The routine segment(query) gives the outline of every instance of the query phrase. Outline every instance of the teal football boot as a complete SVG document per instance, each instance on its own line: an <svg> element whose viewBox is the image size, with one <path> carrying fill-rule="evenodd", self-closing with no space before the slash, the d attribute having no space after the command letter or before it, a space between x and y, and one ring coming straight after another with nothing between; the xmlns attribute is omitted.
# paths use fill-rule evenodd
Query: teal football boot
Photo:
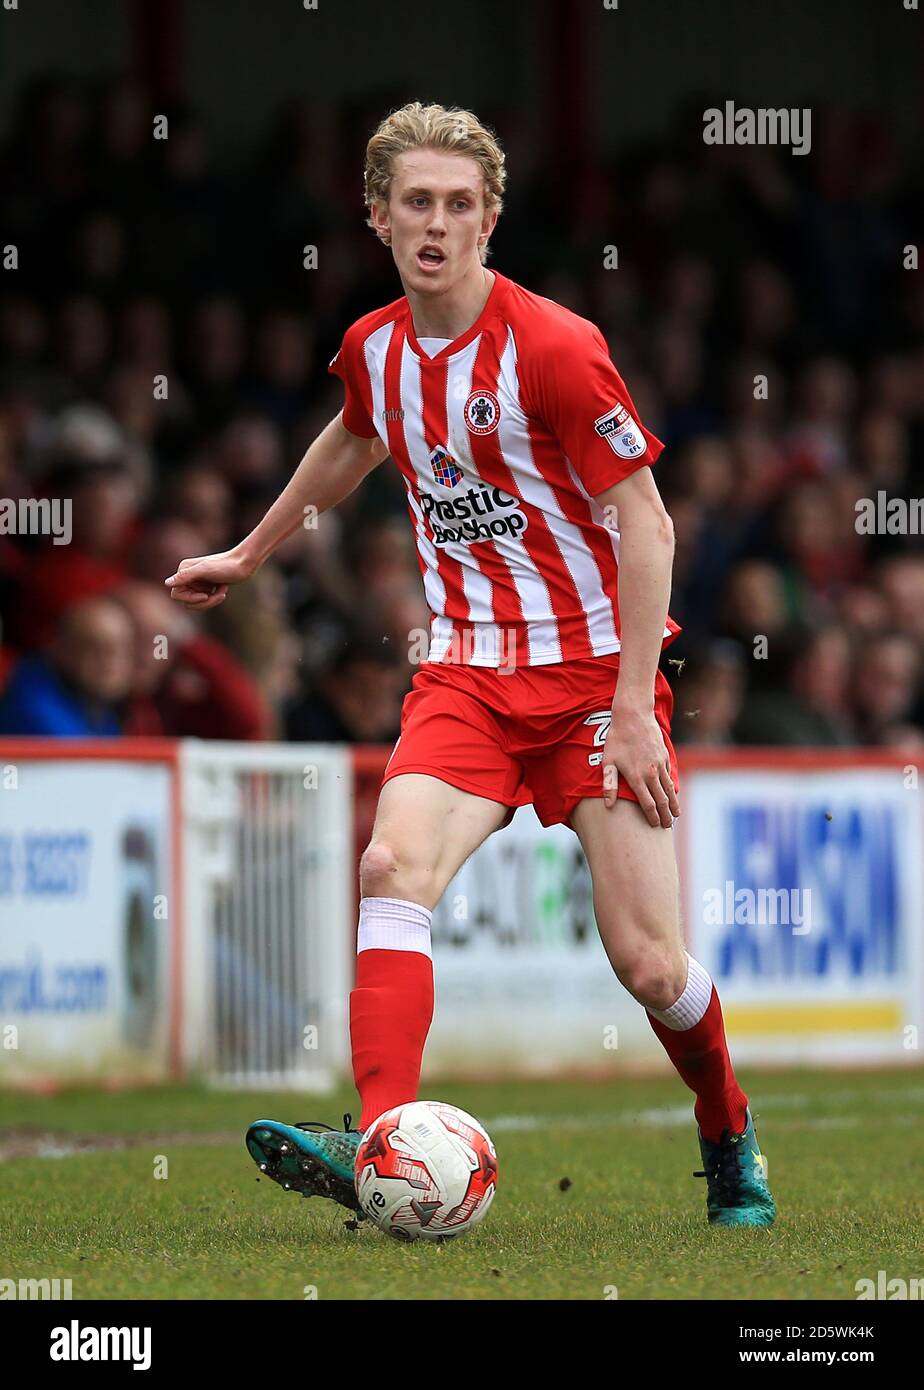
<svg viewBox="0 0 924 1390"><path fill-rule="evenodd" d="M250 1125L245 1140L248 1150L261 1172L287 1190L310 1196L316 1195L330 1198L363 1217L355 1190L354 1169L356 1155L362 1135L360 1131L350 1128L352 1117L346 1113L342 1131L314 1122L302 1122L292 1125L272 1120L260 1120Z"/></svg>
<svg viewBox="0 0 924 1390"><path fill-rule="evenodd" d="M707 1179L707 1210L709 1224L728 1227L733 1226L766 1227L772 1225L776 1214L775 1205L767 1183L765 1159L760 1150L749 1108L744 1131L736 1134L725 1128L718 1143L710 1142L698 1131L704 1170L693 1174Z"/></svg>

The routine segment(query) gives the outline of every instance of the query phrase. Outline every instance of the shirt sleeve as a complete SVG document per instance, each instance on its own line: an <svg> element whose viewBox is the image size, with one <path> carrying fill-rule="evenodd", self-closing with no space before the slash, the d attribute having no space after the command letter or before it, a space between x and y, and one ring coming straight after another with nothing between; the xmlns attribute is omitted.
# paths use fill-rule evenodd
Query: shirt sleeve
<svg viewBox="0 0 924 1390"><path fill-rule="evenodd" d="M595 497L642 467L655 464L664 444L640 424L627 388L611 360L605 340L597 327L587 323L566 342L555 342L555 350L542 354L533 384L534 408L549 431L554 435L588 493Z"/></svg>
<svg viewBox="0 0 924 1390"><path fill-rule="evenodd" d="M371 383L361 344L357 339L354 326L345 336L340 349L329 365L328 370L339 377L344 384L345 398L342 417L344 426L349 432L363 438L373 438L377 433L372 417L372 402Z"/></svg>

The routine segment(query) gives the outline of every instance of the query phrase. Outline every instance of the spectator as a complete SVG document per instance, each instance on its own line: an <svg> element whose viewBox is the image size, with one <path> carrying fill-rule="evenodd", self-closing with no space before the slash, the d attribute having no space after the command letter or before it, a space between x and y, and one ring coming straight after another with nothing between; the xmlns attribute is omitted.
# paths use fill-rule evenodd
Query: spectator
<svg viewBox="0 0 924 1390"><path fill-rule="evenodd" d="M877 637L863 649L857 662L854 679L854 699L860 733L863 741L872 744L888 744L891 731L898 726L904 727L911 723L919 689L921 653L913 639L900 632L890 632Z"/></svg>
<svg viewBox="0 0 924 1390"><path fill-rule="evenodd" d="M757 692L747 701L735 727L736 741L747 744L825 746L847 745L855 740L849 713L849 691L851 667L851 653L849 641L844 631L833 626L813 632L795 632L786 639L786 650L779 688Z"/></svg>
<svg viewBox="0 0 924 1390"><path fill-rule="evenodd" d="M388 651L380 647L350 645L341 650L329 671L322 677L314 694L298 702L289 710L286 725L286 735L289 739L323 742L394 743L398 736L404 681L401 666Z"/></svg>
<svg viewBox="0 0 924 1390"><path fill-rule="evenodd" d="M142 490L139 467L133 469L120 431L101 410L73 410L63 416L41 485L44 494L71 504L71 536L68 544L56 544L46 536L28 554L19 585L25 601L12 604L11 640L27 651L46 646L64 609L77 599L107 592L124 577L132 531L136 523Z"/></svg>
<svg viewBox="0 0 924 1390"><path fill-rule="evenodd" d="M198 631L194 617L172 602L160 586L135 581L122 585L115 595L132 624L132 681L124 718L124 732L143 735L251 740L266 737L269 731L268 713L256 684L238 661L223 645Z"/></svg>
<svg viewBox="0 0 924 1390"><path fill-rule="evenodd" d="M719 747L733 744L735 723L739 716L746 685L745 658L741 648L729 640L720 640L710 644L701 655L694 654L683 666L674 680L674 707L673 728L677 741L685 745Z"/></svg>
<svg viewBox="0 0 924 1390"><path fill-rule="evenodd" d="M0 705L0 733L9 735L80 736L111 736L124 732L122 706L131 688L133 636L130 620L122 608L107 597L85 599L67 608L60 617L53 642L46 653L25 657L14 669Z"/></svg>

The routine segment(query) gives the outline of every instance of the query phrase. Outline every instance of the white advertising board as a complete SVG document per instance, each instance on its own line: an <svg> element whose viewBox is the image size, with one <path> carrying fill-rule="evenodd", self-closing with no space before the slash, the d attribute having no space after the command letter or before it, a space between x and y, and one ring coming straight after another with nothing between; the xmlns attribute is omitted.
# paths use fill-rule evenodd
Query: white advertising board
<svg viewBox="0 0 924 1390"><path fill-rule="evenodd" d="M144 1079L164 1076L169 1062L171 1015L171 867L170 859L171 769L162 763L69 758L62 752L61 758L20 759L7 771L0 799L0 1082L107 1078Z"/></svg>
<svg viewBox="0 0 924 1390"><path fill-rule="evenodd" d="M569 1067L595 1069L642 1057L661 1057L661 1051L641 1007L625 992L610 968L595 926L589 872L577 836L565 826L542 827L530 806L519 809L510 825L490 837L456 875L433 915L432 931L436 996L435 1015L425 1054L426 1073L445 1075L455 1071L538 1073Z"/></svg>
<svg viewBox="0 0 924 1390"><path fill-rule="evenodd" d="M901 766L882 766L700 768L685 780L683 879L689 949L709 971L719 988L734 1059L762 1062L907 1062L920 1060L922 1009L922 796Z"/></svg>

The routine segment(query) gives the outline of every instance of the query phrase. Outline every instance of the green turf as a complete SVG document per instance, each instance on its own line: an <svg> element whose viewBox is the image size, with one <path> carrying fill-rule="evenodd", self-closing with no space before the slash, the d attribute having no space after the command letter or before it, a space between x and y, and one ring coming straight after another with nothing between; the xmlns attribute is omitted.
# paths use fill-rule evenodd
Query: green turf
<svg viewBox="0 0 924 1390"><path fill-rule="evenodd" d="M77 1137L132 1136L127 1149L0 1160L0 1277L71 1278L74 1298L191 1298L302 1299L312 1286L320 1299L604 1299L615 1287L619 1298L854 1299L859 1277L921 1277L924 1204L920 1179L924 1157L924 1073L907 1070L872 1074L799 1072L745 1076L780 1215L772 1231L722 1231L705 1225L705 1183L691 1176L700 1163L687 1092L674 1080L431 1086L425 1091L479 1115L492 1131L499 1154L500 1192L483 1228L455 1243L402 1245L367 1227L348 1231L344 1212L330 1203L287 1194L258 1175L242 1144L244 1128L256 1116L337 1121L353 1095L306 1100L286 1095L225 1093L191 1088L114 1093L73 1092L52 1098L0 1093L0 1150L30 1130L58 1136L59 1152ZM167 1180L153 1177L158 1154L169 1160Z"/></svg>

